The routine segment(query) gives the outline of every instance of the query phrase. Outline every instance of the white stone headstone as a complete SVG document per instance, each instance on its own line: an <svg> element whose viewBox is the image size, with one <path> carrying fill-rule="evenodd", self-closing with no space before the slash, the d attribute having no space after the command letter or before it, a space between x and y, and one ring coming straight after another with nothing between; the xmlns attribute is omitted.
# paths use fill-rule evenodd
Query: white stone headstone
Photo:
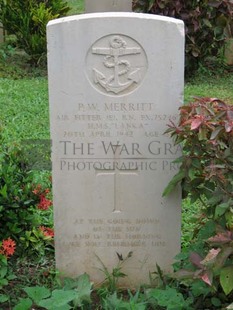
<svg viewBox="0 0 233 310"><path fill-rule="evenodd" d="M131 12L132 10L132 0L85 0L85 11L86 13L103 12Z"/></svg>
<svg viewBox="0 0 233 310"><path fill-rule="evenodd" d="M182 104L183 94L184 50L184 27L182 21L159 16L130 13L96 13L69 17L51 21L48 26L48 46L49 86L53 173L54 210L55 214L55 243L57 268L66 276L74 276L87 272L96 284L101 282L106 276L100 271L100 259L110 271L118 262L117 253L125 258L131 250L134 255L125 263L123 271L129 276L121 280L120 285L134 286L149 282L149 272L156 271L156 264L168 271L175 255L180 251L180 209L181 201L179 188L170 197L162 198L162 192L178 168L172 161L180 155L180 149L164 134L170 119L176 123L178 115L178 107Z"/></svg>

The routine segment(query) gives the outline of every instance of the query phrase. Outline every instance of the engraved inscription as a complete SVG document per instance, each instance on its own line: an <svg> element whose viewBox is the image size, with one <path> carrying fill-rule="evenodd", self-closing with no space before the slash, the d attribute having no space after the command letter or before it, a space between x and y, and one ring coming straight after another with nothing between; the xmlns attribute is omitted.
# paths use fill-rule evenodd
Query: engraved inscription
<svg viewBox="0 0 233 310"><path fill-rule="evenodd" d="M88 224L88 232L78 233L73 236L73 238L68 245L78 247L84 246L85 247L128 247L133 248L141 246L144 247L150 246L153 247L166 247L166 242L163 235L161 235L161 231L160 222L158 218L137 218L133 219L125 218L120 219L112 218L107 219L99 218L90 218L88 219L78 219L74 221L74 224L79 226L80 228L84 225Z"/></svg>
<svg viewBox="0 0 233 310"><path fill-rule="evenodd" d="M140 44L133 39L124 35L114 34L102 38L95 42L88 52L87 59L87 71L88 79L95 88L105 94L112 95L112 96L128 94L138 87L143 79L147 70L147 58L144 50L140 45Z"/></svg>

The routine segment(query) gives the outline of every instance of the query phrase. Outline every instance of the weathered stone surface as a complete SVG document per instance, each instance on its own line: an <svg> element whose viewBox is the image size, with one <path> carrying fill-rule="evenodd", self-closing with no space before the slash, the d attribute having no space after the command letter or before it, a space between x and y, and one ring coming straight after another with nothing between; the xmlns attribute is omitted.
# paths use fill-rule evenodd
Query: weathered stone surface
<svg viewBox="0 0 233 310"><path fill-rule="evenodd" d="M99 269L101 265L98 256L110 271L118 263L117 252L125 258L130 251L134 253L124 266L124 271L128 276L121 281L121 285L135 286L149 281L148 273L156 270L156 264L167 271L180 248L180 206L181 202L179 189L169 197L162 199L162 191L179 168L172 161L180 155L180 148L173 145L170 139L163 134L170 119L176 122L178 109L183 99L184 42L184 27L181 21L163 17L131 13L98 13L70 17L49 22L48 29L49 93L50 101L51 136L53 144L53 189L54 193L56 262L59 270L66 275L73 276L87 272L95 283L99 283L106 277Z"/></svg>

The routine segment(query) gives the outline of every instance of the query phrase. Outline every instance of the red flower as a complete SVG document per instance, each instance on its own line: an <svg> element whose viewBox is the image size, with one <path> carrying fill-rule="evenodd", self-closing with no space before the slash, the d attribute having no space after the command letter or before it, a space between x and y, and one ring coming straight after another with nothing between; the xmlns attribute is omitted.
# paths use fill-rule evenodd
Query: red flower
<svg viewBox="0 0 233 310"><path fill-rule="evenodd" d="M36 195L40 193L41 191L41 186L39 183L37 186L32 192L33 193Z"/></svg>
<svg viewBox="0 0 233 310"><path fill-rule="evenodd" d="M6 256L7 257L8 257L14 254L16 245L15 241L14 241L10 238L7 239L2 241L2 251L1 249L0 254L2 254Z"/></svg>
<svg viewBox="0 0 233 310"><path fill-rule="evenodd" d="M54 236L54 230L50 228L42 226L40 226L39 229L41 230L45 237L49 237L53 238Z"/></svg>
<svg viewBox="0 0 233 310"><path fill-rule="evenodd" d="M39 209L42 210L46 210L52 205L52 201L48 199L42 194L40 196L40 202L38 206Z"/></svg>

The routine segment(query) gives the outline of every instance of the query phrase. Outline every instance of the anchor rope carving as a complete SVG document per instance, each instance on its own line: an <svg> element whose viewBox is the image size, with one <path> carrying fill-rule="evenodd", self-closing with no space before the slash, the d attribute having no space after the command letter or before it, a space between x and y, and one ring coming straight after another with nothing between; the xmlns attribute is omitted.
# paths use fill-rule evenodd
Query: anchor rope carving
<svg viewBox="0 0 233 310"><path fill-rule="evenodd" d="M95 68L93 68L94 78L94 82L101 85L107 92L112 92L116 94L122 92L131 86L132 84L137 83L141 80L140 68L136 68L135 70L131 70L130 62L126 59L121 59L123 56L139 54L141 53L141 47L127 47L127 43L122 37L118 35L113 35L109 42L109 47L92 47L92 54L104 55L103 64L106 68L113 69L113 75L107 77L101 72ZM120 79L121 76L125 76L123 80ZM124 68L121 67L124 66Z"/></svg>
<svg viewBox="0 0 233 310"><path fill-rule="evenodd" d="M119 62L118 60L118 65L124 65L126 66L125 69L122 70L118 72L118 75L121 76L129 72L131 67L129 62L126 60L120 60ZM114 58L115 57L107 55L109 56L105 56L104 61L104 65L108 68L114 68L115 66ZM114 79L114 75L112 75L107 81L108 84L112 82ZM112 61L111 63L109 60L110 58Z"/></svg>

